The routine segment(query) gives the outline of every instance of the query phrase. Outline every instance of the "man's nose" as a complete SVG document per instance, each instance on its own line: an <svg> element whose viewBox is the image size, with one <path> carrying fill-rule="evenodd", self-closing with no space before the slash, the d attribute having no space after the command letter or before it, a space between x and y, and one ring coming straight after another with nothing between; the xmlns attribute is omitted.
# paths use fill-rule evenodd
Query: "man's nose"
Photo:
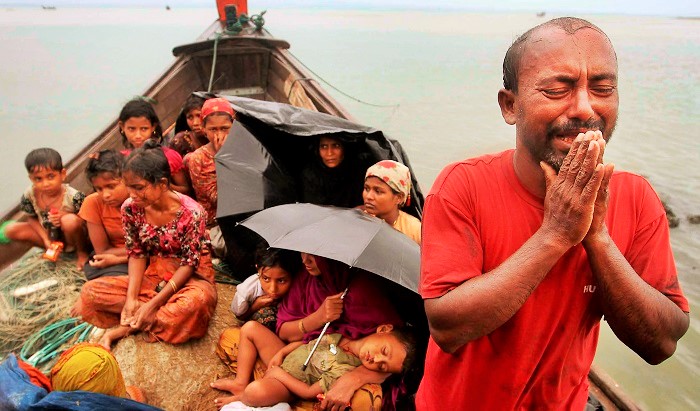
<svg viewBox="0 0 700 411"><path fill-rule="evenodd" d="M569 112L569 118L574 118L586 121L592 118L595 113L592 106L589 93L587 87L582 87L580 88L576 88L572 97L572 100Z"/></svg>

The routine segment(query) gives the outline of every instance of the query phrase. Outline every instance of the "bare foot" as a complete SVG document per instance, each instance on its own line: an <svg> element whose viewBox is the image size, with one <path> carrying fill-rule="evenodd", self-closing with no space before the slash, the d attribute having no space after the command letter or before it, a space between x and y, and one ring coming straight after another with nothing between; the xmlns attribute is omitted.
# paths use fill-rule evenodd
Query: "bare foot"
<svg viewBox="0 0 700 411"><path fill-rule="evenodd" d="M77 253L77 257L76 268L81 271L82 271L84 266L87 262L89 258L89 254L83 251L78 251Z"/></svg>
<svg viewBox="0 0 700 411"><path fill-rule="evenodd" d="M146 399L145 395L141 389L135 386L126 386L126 391L130 398L131 399L138 402L145 403L146 403Z"/></svg>
<svg viewBox="0 0 700 411"><path fill-rule="evenodd" d="M230 396L226 397L221 397L214 400L215 406L216 404L217 409L219 409L225 405L238 400L238 396Z"/></svg>
<svg viewBox="0 0 700 411"><path fill-rule="evenodd" d="M236 395L240 395L245 389L248 383L240 381L236 378L232 379L228 378L224 378L216 381L210 384L211 387L218 390L226 391L232 394Z"/></svg>
<svg viewBox="0 0 700 411"><path fill-rule="evenodd" d="M116 342L120 339L129 335L132 331L131 327L125 326L117 326L117 327L107 330L104 334L100 339L98 343L107 349L111 351L111 345Z"/></svg>
<svg viewBox="0 0 700 411"><path fill-rule="evenodd" d="M72 307L70 311L70 315L73 317L79 317L79 319L82 315L82 302L80 297L79 295L76 301Z"/></svg>

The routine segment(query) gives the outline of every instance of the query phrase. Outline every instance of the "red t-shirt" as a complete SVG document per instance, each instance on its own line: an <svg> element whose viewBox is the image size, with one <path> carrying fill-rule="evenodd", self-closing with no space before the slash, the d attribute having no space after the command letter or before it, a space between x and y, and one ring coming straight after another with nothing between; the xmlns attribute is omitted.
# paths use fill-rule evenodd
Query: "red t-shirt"
<svg viewBox="0 0 700 411"><path fill-rule="evenodd" d="M168 147L162 146L161 147L168 162L170 167L171 175L175 174L184 169L182 156L176 151ZM119 151L126 157L131 153L132 149L129 148Z"/></svg>
<svg viewBox="0 0 700 411"><path fill-rule="evenodd" d="M416 398L418 410L443 409L447 406L454 409L584 409L588 388L587 375L595 353L602 313L594 298L596 286L583 246L579 244L562 257L512 318L490 334L464 345L451 355L442 351L431 338L427 352L425 373ZM543 218L543 200L528 192L519 182L513 168L513 150L488 155L449 165L440 174L427 198L424 215L420 291L424 299L439 297L471 278L493 270L523 245L541 225ZM613 240L634 269L642 278L687 312L688 304L678 284L675 265L669 241L669 229L663 206L648 182L635 174L620 172L613 174L610 184L610 198L606 223Z"/></svg>

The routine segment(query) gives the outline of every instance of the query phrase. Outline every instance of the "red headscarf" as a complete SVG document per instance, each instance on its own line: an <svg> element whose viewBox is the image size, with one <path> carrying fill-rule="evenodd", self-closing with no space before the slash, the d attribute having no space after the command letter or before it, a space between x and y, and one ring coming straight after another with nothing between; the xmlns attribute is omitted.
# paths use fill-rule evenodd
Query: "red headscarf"
<svg viewBox="0 0 700 411"><path fill-rule="evenodd" d="M206 100L203 105L201 111L200 117L203 121L207 117L212 114L221 112L229 114L233 118L235 117L235 113L229 101L224 98L219 97Z"/></svg>

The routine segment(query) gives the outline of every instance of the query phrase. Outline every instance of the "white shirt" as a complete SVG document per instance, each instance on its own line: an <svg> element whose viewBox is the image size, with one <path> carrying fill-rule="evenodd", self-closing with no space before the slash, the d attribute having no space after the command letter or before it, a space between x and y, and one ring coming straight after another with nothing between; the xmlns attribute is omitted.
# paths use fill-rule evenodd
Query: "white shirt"
<svg viewBox="0 0 700 411"><path fill-rule="evenodd" d="M258 273L252 275L240 284L236 286L236 292L234 295L231 305L231 311L238 317L244 315L248 310L255 299L265 294L261 286Z"/></svg>

